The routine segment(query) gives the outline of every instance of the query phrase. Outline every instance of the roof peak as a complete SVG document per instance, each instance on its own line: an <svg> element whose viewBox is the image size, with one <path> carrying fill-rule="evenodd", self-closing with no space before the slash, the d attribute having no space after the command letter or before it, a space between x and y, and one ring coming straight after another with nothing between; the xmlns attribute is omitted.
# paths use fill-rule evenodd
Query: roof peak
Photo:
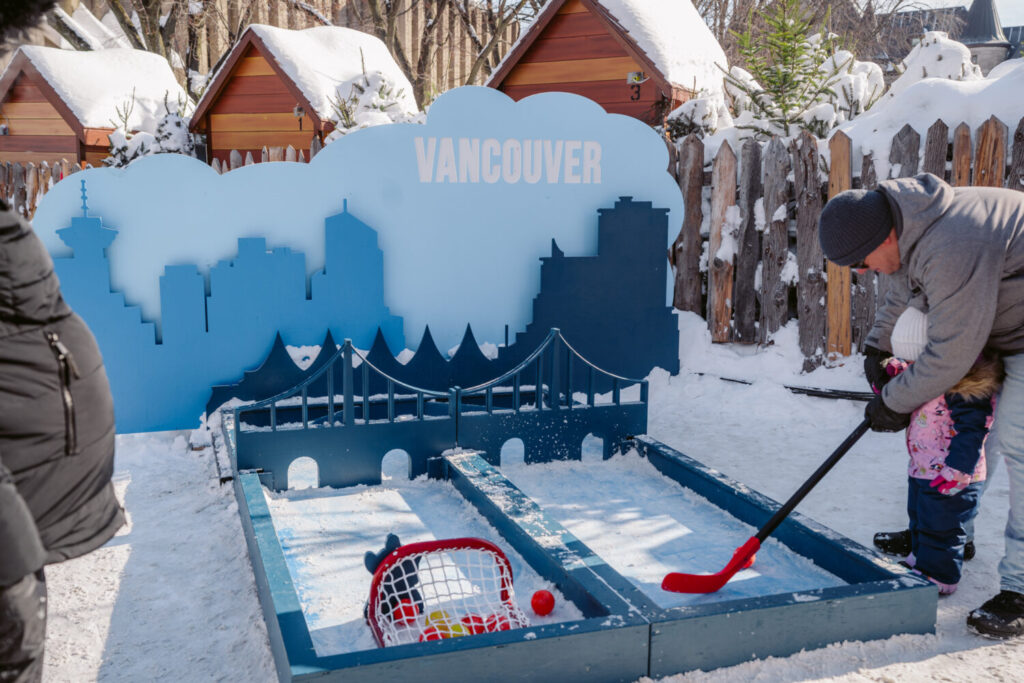
<svg viewBox="0 0 1024 683"><path fill-rule="evenodd" d="M994 0L973 0L967 15L966 23L958 42L968 45L999 43L1010 44L1003 32Z"/></svg>

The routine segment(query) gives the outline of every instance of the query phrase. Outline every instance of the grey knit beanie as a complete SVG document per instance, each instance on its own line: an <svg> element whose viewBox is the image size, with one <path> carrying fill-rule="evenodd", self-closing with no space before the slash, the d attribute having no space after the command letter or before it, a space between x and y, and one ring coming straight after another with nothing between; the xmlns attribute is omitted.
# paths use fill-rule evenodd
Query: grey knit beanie
<svg viewBox="0 0 1024 683"><path fill-rule="evenodd" d="M840 266L848 266L861 261L884 241L894 227L894 221L887 199L879 190L846 190L830 199L822 211L819 222L819 237L821 246L826 258Z"/></svg>

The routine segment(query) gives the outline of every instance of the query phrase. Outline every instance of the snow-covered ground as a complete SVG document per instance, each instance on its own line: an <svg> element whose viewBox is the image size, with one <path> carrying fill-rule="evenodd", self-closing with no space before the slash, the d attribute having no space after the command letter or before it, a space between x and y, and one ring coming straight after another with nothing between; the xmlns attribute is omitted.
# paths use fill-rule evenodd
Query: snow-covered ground
<svg viewBox="0 0 1024 683"><path fill-rule="evenodd" d="M116 483L131 524L105 547L85 557L47 569L50 613L45 681L274 680L274 670L231 488L219 485L210 451L191 452L181 432L118 436ZM658 370L651 374L650 435L778 500L785 500L860 421L864 404L795 395L781 386L793 384L862 390L859 357L851 358L845 365L800 376L795 327L784 328L770 348L711 345L702 321L687 313L680 317L682 373L674 378ZM1024 680L1024 641L994 642L966 633L965 614L998 590L996 567L1002 551L1009 492L1002 466L994 475L976 524L977 557L969 563L958 593L940 600L936 635L895 636L883 641L841 643L785 658L754 661L729 668L670 677L669 681L839 681ZM873 532L905 526L906 457L901 435L867 434L797 509L802 513L869 547ZM587 482L595 509L621 487L621 479L594 475ZM575 530L596 548L601 541L597 514ZM753 380L751 385L722 382L715 375ZM728 557L713 557L707 572L721 567ZM650 512L638 509L639 525ZM358 557L370 547L352 550Z"/></svg>

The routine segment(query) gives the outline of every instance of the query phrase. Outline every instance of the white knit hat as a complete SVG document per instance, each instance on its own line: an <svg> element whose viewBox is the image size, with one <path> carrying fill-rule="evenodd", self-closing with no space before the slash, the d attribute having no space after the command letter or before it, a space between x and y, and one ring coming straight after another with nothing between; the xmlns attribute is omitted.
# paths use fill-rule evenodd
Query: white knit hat
<svg viewBox="0 0 1024 683"><path fill-rule="evenodd" d="M898 317L891 334L891 343L894 356L907 361L915 361L923 351L928 341L928 326L927 315L916 308L909 307Z"/></svg>

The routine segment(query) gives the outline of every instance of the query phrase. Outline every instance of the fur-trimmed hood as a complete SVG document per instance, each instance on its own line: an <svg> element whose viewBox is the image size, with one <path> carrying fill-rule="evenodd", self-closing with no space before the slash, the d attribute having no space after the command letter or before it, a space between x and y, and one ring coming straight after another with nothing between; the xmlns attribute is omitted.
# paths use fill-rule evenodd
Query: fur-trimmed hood
<svg viewBox="0 0 1024 683"><path fill-rule="evenodd" d="M993 396L1000 388L1005 377L1005 370L1001 357L996 353L986 350L964 378L950 389L947 393L957 395L968 400L974 400Z"/></svg>

